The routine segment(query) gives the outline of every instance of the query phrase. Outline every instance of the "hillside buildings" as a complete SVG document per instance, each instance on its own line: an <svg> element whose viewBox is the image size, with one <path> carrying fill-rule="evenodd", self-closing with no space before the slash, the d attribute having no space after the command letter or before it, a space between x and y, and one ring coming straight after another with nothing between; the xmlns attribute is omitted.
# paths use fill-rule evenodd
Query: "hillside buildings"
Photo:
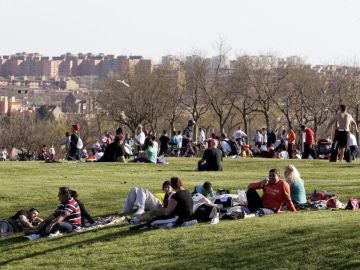
<svg viewBox="0 0 360 270"><path fill-rule="evenodd" d="M110 75L117 75L139 70L147 72L152 72L154 65L153 59L145 59L141 56L122 56L106 55L102 54L96 55L90 53L86 54L79 53L77 56L69 53L51 58L37 53L17 53L9 56L0 56L0 77L16 76L30 76L43 77L46 79L64 77L81 76L92 75L102 77Z"/></svg>

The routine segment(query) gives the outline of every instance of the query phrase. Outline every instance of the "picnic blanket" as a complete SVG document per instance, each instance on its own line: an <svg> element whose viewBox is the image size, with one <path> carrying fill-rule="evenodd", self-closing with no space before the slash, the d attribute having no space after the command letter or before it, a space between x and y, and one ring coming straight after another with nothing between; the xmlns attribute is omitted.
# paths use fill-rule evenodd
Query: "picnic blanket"
<svg viewBox="0 0 360 270"><path fill-rule="evenodd" d="M81 233L92 230L121 223L125 220L125 217L115 216L110 216L106 217L100 217L94 218L95 222L93 224L87 223L83 227L79 227L73 230L72 233ZM63 234L59 232L57 232L44 236L40 234L32 234L23 236L29 240L34 240L43 237L47 237L51 238L55 237L60 236Z"/></svg>

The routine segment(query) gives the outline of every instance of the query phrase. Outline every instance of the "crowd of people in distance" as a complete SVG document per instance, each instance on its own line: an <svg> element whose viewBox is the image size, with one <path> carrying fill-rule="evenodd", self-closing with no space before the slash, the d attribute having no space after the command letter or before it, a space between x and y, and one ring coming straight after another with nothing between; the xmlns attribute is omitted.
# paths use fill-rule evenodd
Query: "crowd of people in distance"
<svg viewBox="0 0 360 270"><path fill-rule="evenodd" d="M127 162L131 156L133 162L152 163L166 163L165 157L169 156L182 157L201 157L198 166L198 170L222 170L221 158L230 157L255 157L289 159L312 159L321 158L333 161L344 159L348 162L357 158L357 142L354 132L359 132L356 122L346 110L346 106L342 104L333 120L335 124L334 141L330 140L331 135L327 138L316 142L314 130L305 125L301 125L298 130L292 128L288 130L275 131L268 127L257 129L251 139L240 127L229 136L224 132L217 134L213 132L208 136L210 130L199 127L196 134L196 123L190 119L183 130L173 130L169 136L166 130L158 137L155 132L145 129L141 124L137 126L133 139L128 133L124 133L121 127L117 128L114 135L110 132L106 132L92 144L84 145L80 135L80 124L73 124L71 132L66 132L63 147L65 151L65 159L72 161ZM53 145L48 146L43 145L36 159L52 162L59 160ZM0 160L7 160L9 155L5 146L0 152ZM34 156L27 159L35 159Z"/></svg>
<svg viewBox="0 0 360 270"><path fill-rule="evenodd" d="M202 157L198 164L198 170L222 170L221 160L225 157L263 157L268 158L291 159L325 158L322 152L324 148L320 144L326 145L327 159L330 155L331 140L327 139L320 140L316 146L315 135L313 130L305 125L301 125L299 132L303 138L297 138L297 131L291 128L287 131L284 128L278 136L271 128L257 129L251 140L244 131L240 127L232 133L230 139L226 133L221 133L219 136L213 133L208 138L204 129L200 127L198 131L197 141L194 141L195 123L193 120L189 120L187 125L183 131L173 131L170 137L165 130L158 138L153 132L145 130L140 124L136 131L135 137L132 141L127 134L123 137L121 128L118 129L114 138L109 133L102 138L102 143L93 147L92 151L96 153L107 149L105 147L115 141L122 148L112 146L117 149L110 152L113 153L120 153L112 157L103 158L101 161L124 161L124 158L134 155L134 162L159 163L164 163L163 156L177 156L188 157L197 156ZM346 106L341 104L339 112L334 119L336 130L332 147L334 152L338 153L339 161L344 158L345 149L349 149L352 159L356 159L357 155L357 142L355 137L351 130L358 131L357 126L351 115L346 112ZM302 150L299 150L299 145Z"/></svg>

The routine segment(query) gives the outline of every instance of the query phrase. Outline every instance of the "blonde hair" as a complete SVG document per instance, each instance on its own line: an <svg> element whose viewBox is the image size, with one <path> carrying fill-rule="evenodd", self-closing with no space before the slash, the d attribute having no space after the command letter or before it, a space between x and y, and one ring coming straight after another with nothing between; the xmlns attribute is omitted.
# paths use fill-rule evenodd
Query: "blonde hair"
<svg viewBox="0 0 360 270"><path fill-rule="evenodd" d="M299 172L294 165L290 164L284 168L286 169L284 170L289 170L291 172L289 176L287 178L286 176L286 181L290 184L292 183L297 179L301 180L300 174Z"/></svg>

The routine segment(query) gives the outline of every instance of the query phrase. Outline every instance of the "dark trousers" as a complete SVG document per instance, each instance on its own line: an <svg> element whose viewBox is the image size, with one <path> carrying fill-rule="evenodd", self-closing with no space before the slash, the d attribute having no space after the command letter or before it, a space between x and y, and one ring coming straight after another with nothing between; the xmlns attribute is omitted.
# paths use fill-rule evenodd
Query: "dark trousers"
<svg viewBox="0 0 360 270"><path fill-rule="evenodd" d="M261 216L274 214L275 212L274 210L266 208L263 207L262 200L261 198L255 189L248 189L247 193L248 206L250 213L254 213L257 216Z"/></svg>
<svg viewBox="0 0 360 270"><path fill-rule="evenodd" d="M208 171L209 169L207 164L206 163L202 163L200 160L198 163L198 171Z"/></svg>
<svg viewBox="0 0 360 270"><path fill-rule="evenodd" d="M289 160L290 159L294 158L293 154L294 152L294 144L292 143L288 143L288 146L287 151L289 156Z"/></svg>
<svg viewBox="0 0 360 270"><path fill-rule="evenodd" d="M263 207L262 203L262 199L261 198L255 189L248 189L246 193L247 197L249 211L252 213L255 212L256 209L261 208Z"/></svg>
<svg viewBox="0 0 360 270"><path fill-rule="evenodd" d="M356 160L357 158L358 147L355 145L354 145L350 146L350 148L351 156L352 160Z"/></svg>
<svg viewBox="0 0 360 270"><path fill-rule="evenodd" d="M164 154L168 154L169 150L167 147L161 148L163 147L160 147L159 156L163 155Z"/></svg>
<svg viewBox="0 0 360 270"><path fill-rule="evenodd" d="M314 150L312 146L312 145L305 143L304 144L304 149L302 157L302 159L306 159L311 155L313 159L316 159L316 155Z"/></svg>
<svg viewBox="0 0 360 270"><path fill-rule="evenodd" d="M132 161L136 162L151 163L151 161L144 157L139 157L137 158L136 158Z"/></svg>
<svg viewBox="0 0 360 270"><path fill-rule="evenodd" d="M0 237L5 237L13 233L14 231L14 229L10 223L5 220L0 220Z"/></svg>
<svg viewBox="0 0 360 270"><path fill-rule="evenodd" d="M66 221L61 221L63 222L60 222L54 225L52 229L51 228L51 233L53 233L57 231L58 229L61 232L71 232L74 228L74 226L70 223Z"/></svg>

